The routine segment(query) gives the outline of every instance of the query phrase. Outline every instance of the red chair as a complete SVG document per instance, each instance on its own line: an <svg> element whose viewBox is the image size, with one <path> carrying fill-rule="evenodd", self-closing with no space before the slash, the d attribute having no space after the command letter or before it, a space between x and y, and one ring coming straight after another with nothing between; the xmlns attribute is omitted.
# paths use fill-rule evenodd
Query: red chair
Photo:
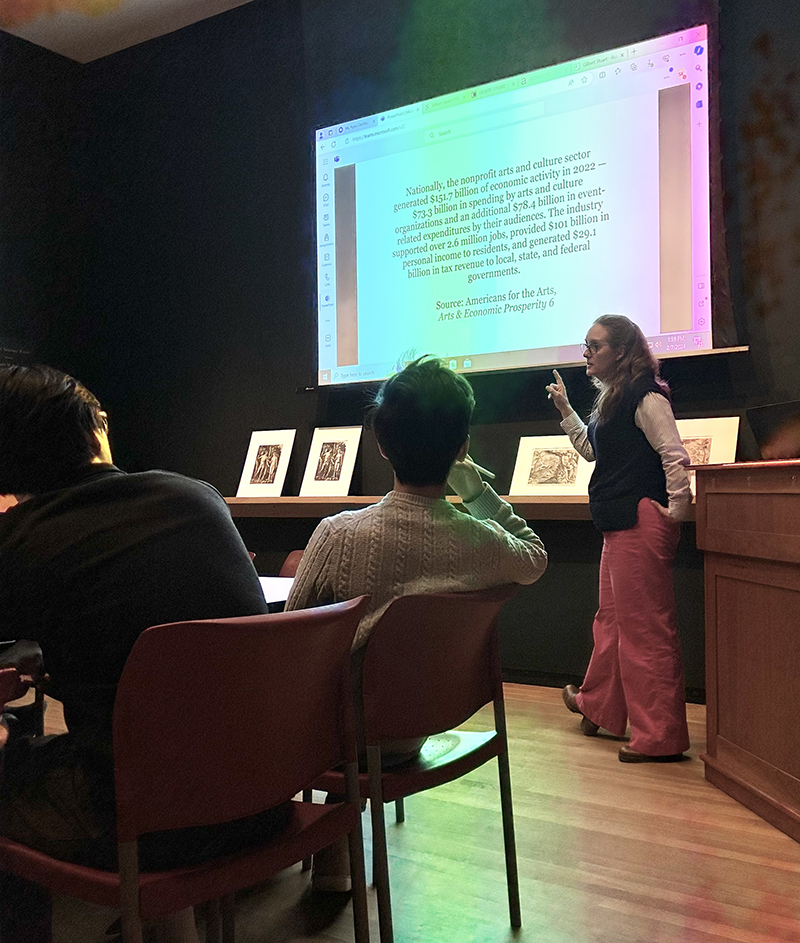
<svg viewBox="0 0 800 943"><path fill-rule="evenodd" d="M30 679L24 679L15 667L2 667L0 670L0 710L8 702L23 696L26 692L28 688Z"/></svg>
<svg viewBox="0 0 800 943"><path fill-rule="evenodd" d="M369 635L363 667L363 719L368 772L359 776L361 796L370 799L373 841L373 878L377 889L381 943L392 943L393 936L386 837L383 804L399 802L397 821L403 821L402 800L407 796L459 778L496 756L498 763L511 927L520 928L521 920L505 717L496 618L502 606L519 588L515 585L467 593L406 596L393 601ZM381 766L381 741L430 736L417 760L383 772ZM489 702L494 704L495 729L488 732L453 731ZM338 795L344 792L344 778L341 772L329 771L313 785Z"/></svg>
<svg viewBox="0 0 800 943"><path fill-rule="evenodd" d="M317 609L233 619L177 623L150 628L137 639L118 686L113 720L119 874L66 863L0 836L0 869L58 892L121 910L124 943L142 943L141 920L153 919L208 901L223 899L223 939L232 939L232 895L271 876L347 834L350 840L356 941L369 943L350 672L350 646L368 597ZM206 826L247 817L287 801L332 765L347 763L348 801L330 806L293 802L290 824L271 843L197 865L158 873L139 872L137 841L139 835L197 825ZM218 940L219 924L215 920L206 938Z"/></svg>
<svg viewBox="0 0 800 943"><path fill-rule="evenodd" d="M24 694L27 686L21 679L17 669L12 667L0 668L0 776L2 775L3 761L3 750L8 739L8 728L2 720L2 708L8 702L16 699Z"/></svg>
<svg viewBox="0 0 800 943"><path fill-rule="evenodd" d="M294 550L288 554L278 574L281 577L295 577L301 560L304 554L304 550Z"/></svg>
<svg viewBox="0 0 800 943"><path fill-rule="evenodd" d="M24 696L31 686L35 688L35 698L33 706L35 734L42 735L44 731L44 715L45 705L43 692L38 685L45 683L46 676L36 678L20 673L16 667L2 667L0 671L0 719L4 707L8 702L16 700ZM3 761L2 751L8 739L9 732L5 723L0 721L0 775L2 775Z"/></svg>

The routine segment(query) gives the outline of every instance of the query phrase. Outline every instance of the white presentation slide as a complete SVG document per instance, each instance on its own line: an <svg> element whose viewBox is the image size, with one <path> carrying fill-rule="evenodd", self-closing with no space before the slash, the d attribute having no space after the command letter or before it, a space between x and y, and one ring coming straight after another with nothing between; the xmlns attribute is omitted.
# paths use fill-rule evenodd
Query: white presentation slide
<svg viewBox="0 0 800 943"><path fill-rule="evenodd" d="M659 356L711 349L707 30L704 26L371 116L316 132L319 338L319 384L377 381L423 353L438 355L462 372L511 369L578 362L585 330L600 313L622 313L637 321Z"/></svg>

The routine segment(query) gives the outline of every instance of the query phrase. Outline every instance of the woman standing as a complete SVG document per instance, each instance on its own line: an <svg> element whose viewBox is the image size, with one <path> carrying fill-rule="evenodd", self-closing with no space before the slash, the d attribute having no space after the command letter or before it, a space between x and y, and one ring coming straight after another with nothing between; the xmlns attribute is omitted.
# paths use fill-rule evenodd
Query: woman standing
<svg viewBox="0 0 800 943"><path fill-rule="evenodd" d="M621 738L630 720L631 744L620 747L619 758L622 762L679 761L689 745L683 676L671 566L679 536L679 522L687 517L692 499L686 468L689 462L673 417L667 384L659 377L659 366L638 326L622 315L604 315L597 319L587 334L585 344L586 372L599 392L587 427L571 407L560 374L546 389L563 418L561 425L577 451L586 459L596 463L588 489L593 522L604 535L600 571L599 607L593 624L594 648L582 687L567 685L562 694L570 711L583 714L581 729L589 737L601 727Z"/></svg>

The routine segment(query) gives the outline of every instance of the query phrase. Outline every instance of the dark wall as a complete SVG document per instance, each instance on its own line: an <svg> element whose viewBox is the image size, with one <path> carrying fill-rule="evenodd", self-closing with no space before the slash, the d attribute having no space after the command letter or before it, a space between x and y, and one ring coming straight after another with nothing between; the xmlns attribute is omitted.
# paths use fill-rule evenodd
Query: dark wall
<svg viewBox="0 0 800 943"><path fill-rule="evenodd" d="M33 350L35 357L75 373L100 397L110 412L115 456L125 468L166 467L208 479L230 494L234 489L251 430L279 423L306 429L316 424L316 398L302 393L314 376L310 170L301 15L295 0L259 0L229 13L83 67L0 31L0 338ZM309 444L300 434L298 452Z"/></svg>
<svg viewBox="0 0 800 943"><path fill-rule="evenodd" d="M12 358L22 357L33 348L57 362L62 356L72 362L70 331L65 326L84 310L83 299L86 281L83 246L86 236L85 200L85 137L81 129L81 88L83 73L78 64L0 31L0 345Z"/></svg>
<svg viewBox="0 0 800 943"><path fill-rule="evenodd" d="M800 372L797 368L797 347L800 331L797 302L800 297L800 58L794 38L800 29L800 5L767 0L754 4L738 0L724 3L721 21L724 172L726 211L733 294L746 328L751 351L752 374L746 376L735 374L737 388L744 388L753 404L800 399Z"/></svg>
<svg viewBox="0 0 800 943"><path fill-rule="evenodd" d="M309 152L306 135L303 45L299 11L291 0L263 0L88 65L93 130L91 149L96 173L92 185L91 257L93 276L87 290L87 317L94 324L95 348L81 365L81 373L110 407L117 459L128 469L161 466L212 480L225 493L234 493L251 430L275 425L307 427L314 405L313 397L295 394L315 374L312 362L314 328L309 290Z"/></svg>

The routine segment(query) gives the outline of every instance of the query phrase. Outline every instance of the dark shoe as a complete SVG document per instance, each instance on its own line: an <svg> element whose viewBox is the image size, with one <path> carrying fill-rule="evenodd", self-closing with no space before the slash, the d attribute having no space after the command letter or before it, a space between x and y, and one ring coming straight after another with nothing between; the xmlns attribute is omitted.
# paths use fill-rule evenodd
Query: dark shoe
<svg viewBox="0 0 800 943"><path fill-rule="evenodd" d="M581 713L580 709L577 704L577 695L579 692L579 688L572 684L567 684L562 691L562 698L568 710L573 713Z"/></svg>
<svg viewBox="0 0 800 943"><path fill-rule="evenodd" d="M649 755L638 752L627 745L622 745L619 751L619 761L627 763L661 762L663 763L683 761L689 759L686 755L681 753L665 755Z"/></svg>
<svg viewBox="0 0 800 943"><path fill-rule="evenodd" d="M562 697L567 708L570 712L581 714L580 709L577 704L576 697L579 692L579 688L571 684L569 684L562 689ZM585 736L596 736L599 730L599 725L594 723L583 714L580 726Z"/></svg>
<svg viewBox="0 0 800 943"><path fill-rule="evenodd" d="M590 737L597 736L599 729L599 725L596 724L584 715L582 718L580 725L581 730L585 736Z"/></svg>

